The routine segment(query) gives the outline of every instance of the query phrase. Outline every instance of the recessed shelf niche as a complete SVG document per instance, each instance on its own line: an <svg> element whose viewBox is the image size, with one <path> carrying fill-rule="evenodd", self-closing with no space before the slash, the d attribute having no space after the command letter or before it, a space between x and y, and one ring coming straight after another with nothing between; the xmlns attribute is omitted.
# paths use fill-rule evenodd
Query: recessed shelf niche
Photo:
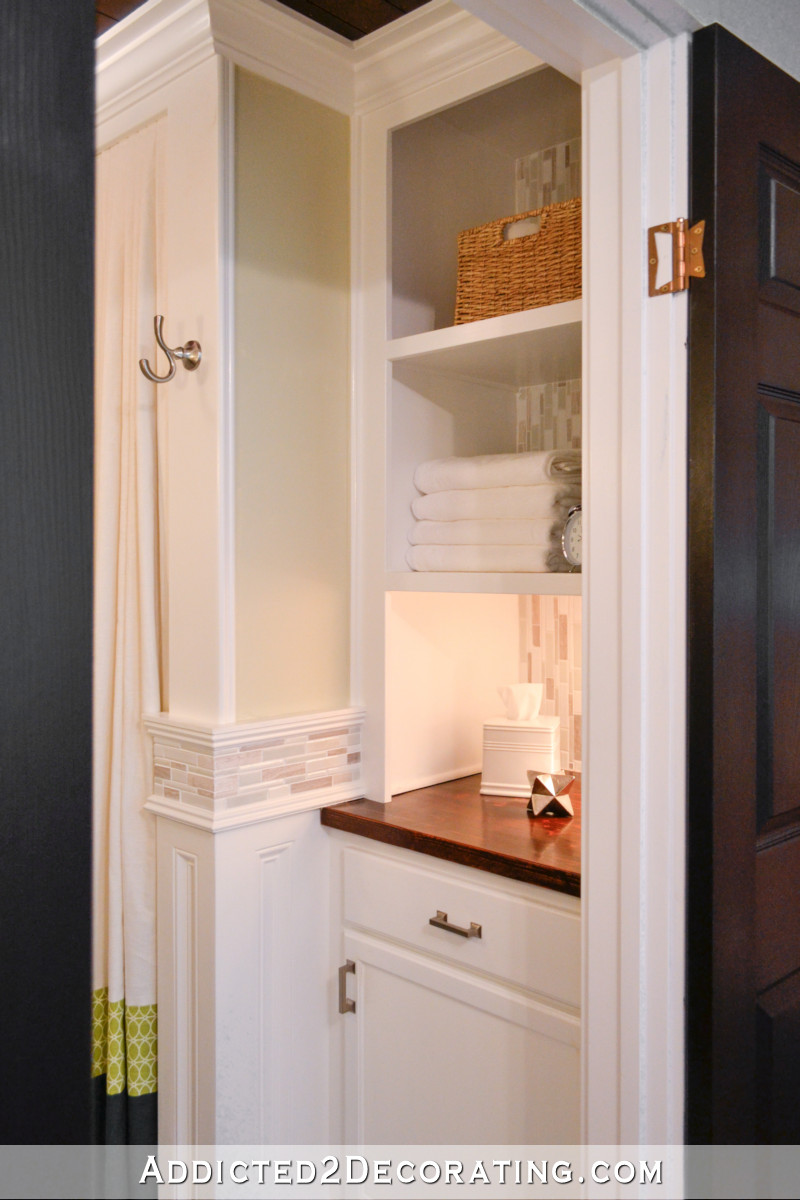
<svg viewBox="0 0 800 1200"><path fill-rule="evenodd" d="M568 142L580 136L581 106L580 86L546 65L523 77L396 130L391 134L391 267L392 285L390 337L397 338L453 325L456 287L457 235L461 231L517 212L516 168L518 160L559 143Z"/></svg>

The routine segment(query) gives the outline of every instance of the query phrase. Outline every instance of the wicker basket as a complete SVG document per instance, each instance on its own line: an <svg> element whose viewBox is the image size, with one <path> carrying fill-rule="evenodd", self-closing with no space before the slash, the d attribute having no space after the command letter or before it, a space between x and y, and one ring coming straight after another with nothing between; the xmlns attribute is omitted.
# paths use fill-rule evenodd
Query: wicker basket
<svg viewBox="0 0 800 1200"><path fill-rule="evenodd" d="M581 202L579 198L493 221L458 234L458 269L455 325L573 299L581 296ZM505 241L503 233L506 226L522 219L541 216L540 231Z"/></svg>

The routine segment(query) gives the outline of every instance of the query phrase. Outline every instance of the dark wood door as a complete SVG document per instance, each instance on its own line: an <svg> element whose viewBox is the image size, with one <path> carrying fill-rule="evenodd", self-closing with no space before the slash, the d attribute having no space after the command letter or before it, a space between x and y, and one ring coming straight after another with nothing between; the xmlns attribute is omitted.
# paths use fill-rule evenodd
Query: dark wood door
<svg viewBox="0 0 800 1200"><path fill-rule="evenodd" d="M707 278L692 285L690 300L690 500L688 970L688 1141L723 1143L800 1143L800 85L721 28L709 27L694 38L692 77L691 219L706 218Z"/></svg>
<svg viewBox="0 0 800 1200"><path fill-rule="evenodd" d="M0 1006L0 1143L84 1144L90 1140L91 627L92 496L93 10L90 0L2 0L0 7Z"/></svg>

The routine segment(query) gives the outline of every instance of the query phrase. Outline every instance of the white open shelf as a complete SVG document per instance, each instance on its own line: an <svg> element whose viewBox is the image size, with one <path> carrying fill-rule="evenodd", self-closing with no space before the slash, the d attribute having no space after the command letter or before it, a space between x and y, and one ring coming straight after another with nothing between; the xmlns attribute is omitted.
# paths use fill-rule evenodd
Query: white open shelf
<svg viewBox="0 0 800 1200"><path fill-rule="evenodd" d="M517 160L581 136L581 87L544 64L528 74L393 130L391 137L391 291L390 330L395 339L451 325L456 301L458 233L519 212L516 181Z"/></svg>
<svg viewBox="0 0 800 1200"><path fill-rule="evenodd" d="M390 362L412 364L459 378L510 387L518 387L533 383L578 377L581 371L581 299L411 335L389 341L385 350Z"/></svg>
<svg viewBox="0 0 800 1200"><path fill-rule="evenodd" d="M423 572L407 570L386 572L385 587L386 592L479 593L521 595L581 595L582 577L580 573L561 572L551 573L503 573Z"/></svg>
<svg viewBox="0 0 800 1200"><path fill-rule="evenodd" d="M568 574L521 574L415 572L406 567L407 538L413 523L411 506L418 493L413 482L415 468L423 461L453 455L466 456L515 452L516 444L516 391L520 386L578 377L581 372L581 299L407 336L386 342L386 356L391 368L387 457L387 535L386 556L387 590L580 595L580 579Z"/></svg>

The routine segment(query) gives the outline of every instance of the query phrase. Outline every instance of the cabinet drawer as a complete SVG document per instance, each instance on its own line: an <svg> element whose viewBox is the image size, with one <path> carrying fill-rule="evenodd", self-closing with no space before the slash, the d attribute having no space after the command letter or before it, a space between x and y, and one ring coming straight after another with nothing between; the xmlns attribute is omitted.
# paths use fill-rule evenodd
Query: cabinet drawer
<svg viewBox="0 0 800 1200"><path fill-rule="evenodd" d="M580 998L580 918L577 903L572 911L547 902L543 890L530 887L531 898L508 894L479 879L461 878L348 847L344 852L344 916L347 923L388 936L443 959L492 975L578 1009ZM428 923L441 910L452 924L468 929L472 922L481 925L481 937L463 937Z"/></svg>

